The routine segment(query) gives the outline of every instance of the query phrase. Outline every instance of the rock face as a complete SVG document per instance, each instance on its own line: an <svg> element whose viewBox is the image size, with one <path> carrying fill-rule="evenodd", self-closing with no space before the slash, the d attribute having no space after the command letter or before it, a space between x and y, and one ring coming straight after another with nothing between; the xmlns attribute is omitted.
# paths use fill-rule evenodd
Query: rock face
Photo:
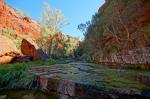
<svg viewBox="0 0 150 99"><path fill-rule="evenodd" d="M40 28L39 24L35 21L27 17L20 17L17 12L18 11L14 9L7 4L2 0L0 0L0 30L8 28L6 29L10 29L15 30L25 35L29 35L35 39L38 39L40 36Z"/></svg>
<svg viewBox="0 0 150 99"><path fill-rule="evenodd" d="M91 29L89 29L89 31L93 31L87 34L88 38L87 40L92 46L91 50L89 51L90 55L94 57L96 59L98 59L98 62L115 62L119 63L136 64L145 64L150 63L150 41L149 43L150 37L150 0L138 0L134 1L130 0L105 0L105 2L102 7L100 7L98 12L95 16L95 21L96 21L93 26L94 28L94 25L98 26L99 24L99 30L95 28ZM93 37L94 31L96 31L94 36Z"/></svg>
<svg viewBox="0 0 150 99"><path fill-rule="evenodd" d="M115 32L119 39L120 44L122 48L121 51L126 50L138 49L139 48L149 47L150 45L149 38L150 40L150 29L149 31L150 25L150 1L148 0L137 0L134 2L130 0L122 1L124 0L116 0L112 1L110 0L106 0L105 4L101 7L100 6L99 12L103 17L102 16L101 20L105 20L103 24L107 24L108 29L111 31ZM115 36L110 34L110 32L108 36L108 31L105 32L106 35L102 38L104 38L103 44L104 42L104 47L115 44L117 46L118 44ZM126 40L128 38L132 41L126 41ZM126 43L129 42L130 44ZM112 29L113 27L114 29L114 30ZM111 16L113 17L110 17Z"/></svg>
<svg viewBox="0 0 150 99"><path fill-rule="evenodd" d="M0 64L10 63L13 59L15 57L19 55L20 55L20 54L15 45L9 38L5 37L0 35Z"/></svg>
<svg viewBox="0 0 150 99"><path fill-rule="evenodd" d="M39 48L35 42L30 38L26 38L28 39L23 39L22 41L21 48L21 52L25 55L33 57L34 60L45 60L49 57L43 52L43 50Z"/></svg>

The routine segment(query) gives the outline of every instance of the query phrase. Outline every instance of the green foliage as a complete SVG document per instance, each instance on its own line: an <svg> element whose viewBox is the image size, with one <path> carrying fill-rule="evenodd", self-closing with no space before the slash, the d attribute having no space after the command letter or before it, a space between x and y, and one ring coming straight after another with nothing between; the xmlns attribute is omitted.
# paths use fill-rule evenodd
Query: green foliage
<svg viewBox="0 0 150 99"><path fill-rule="evenodd" d="M72 55L74 51L78 45L78 41L80 41L76 38L75 38L61 34L60 29L67 24L69 23L67 21L60 10L50 7L46 2L44 5L44 10L42 14L41 21L41 36L42 36L37 42L40 47L44 49L44 50L49 56L50 57L56 57L54 58L62 57L66 57L70 55L71 53ZM58 37L61 36L61 38Z"/></svg>
<svg viewBox="0 0 150 99"><path fill-rule="evenodd" d="M29 75L27 71L28 65L24 63L16 63L18 64L8 65L0 65L0 90L6 89L10 89L23 88L29 88L32 82L33 78L31 75Z"/></svg>
<svg viewBox="0 0 150 99"><path fill-rule="evenodd" d="M17 40L17 39L14 41L17 48L20 48L21 44L21 40Z"/></svg>
<svg viewBox="0 0 150 99"><path fill-rule="evenodd" d="M101 65L97 65L99 66L99 69L101 69L101 77L98 77L100 78L96 80L96 84L97 83L104 86L106 89L119 88L124 88L128 89L128 88L132 89L136 89L144 91L148 90L146 91L149 91L150 89L150 87L148 87L136 81L135 80L134 78L140 75L148 75L150 72L145 70L132 70L128 69L120 70L114 69L110 69Z"/></svg>
<svg viewBox="0 0 150 99"><path fill-rule="evenodd" d="M38 60L40 61L36 61L28 62L27 64L32 67L37 66L48 65L52 65L56 63L57 62L53 59L49 59L45 61Z"/></svg>
<svg viewBox="0 0 150 99"><path fill-rule="evenodd" d="M81 31L81 32L85 32L89 25L90 25L90 21L87 21L86 24L81 23L81 24L78 25L77 29Z"/></svg>
<svg viewBox="0 0 150 99"><path fill-rule="evenodd" d="M62 38L61 42L58 43L62 45L62 47L58 47L58 46L57 44L54 48L54 50L53 54L54 58L63 58L71 56L74 57L74 51L78 48L79 44L79 39L77 38L66 35L64 35L63 40Z"/></svg>
<svg viewBox="0 0 150 99"><path fill-rule="evenodd" d="M59 50L61 49L57 49L57 46L60 41L61 40L56 39L58 38L54 36L56 36L60 33L60 29L66 25L67 23L68 25L68 22L60 10L50 7L48 3L46 3L45 2L43 11L40 22L41 24L41 38L37 41L39 46L42 47L49 56L49 57L53 57L52 56L54 53L54 48L55 50Z"/></svg>
<svg viewBox="0 0 150 99"><path fill-rule="evenodd" d="M148 70L149 68L148 64L125 64L125 68L131 69L144 70Z"/></svg>
<svg viewBox="0 0 150 99"><path fill-rule="evenodd" d="M41 25L41 31L42 29L41 34L42 35L40 36L45 37L51 34L52 35L56 34L57 33L59 32L53 28L53 27L45 25Z"/></svg>
<svg viewBox="0 0 150 99"><path fill-rule="evenodd" d="M46 61L34 61L26 63L22 63L8 64L0 65L0 90L7 89L11 89L26 88L26 89L31 87L32 82L34 78L33 77L30 73L29 75L28 69L29 71L29 68L37 66L50 65L57 63L54 61L56 60L50 59Z"/></svg>
<svg viewBox="0 0 150 99"><path fill-rule="evenodd" d="M150 77L150 73L148 69L145 73L145 71L140 71L142 72L138 74L142 76Z"/></svg>
<svg viewBox="0 0 150 99"><path fill-rule="evenodd" d="M1 33L1 35L3 35L7 37L12 38L15 36L16 32L17 31L13 31L12 29L3 29Z"/></svg>

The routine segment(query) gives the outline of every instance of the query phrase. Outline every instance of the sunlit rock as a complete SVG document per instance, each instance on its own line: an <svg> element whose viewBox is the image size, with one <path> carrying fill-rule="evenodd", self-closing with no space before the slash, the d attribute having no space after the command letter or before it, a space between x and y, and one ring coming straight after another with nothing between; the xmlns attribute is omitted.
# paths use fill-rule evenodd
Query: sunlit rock
<svg viewBox="0 0 150 99"><path fill-rule="evenodd" d="M20 53L13 42L11 42L13 41L8 38L4 36L1 36L0 34L0 64L10 63L13 59L15 57L19 55L20 55Z"/></svg>
<svg viewBox="0 0 150 99"><path fill-rule="evenodd" d="M40 27L38 22L37 24L37 22L33 20L28 17L20 17L17 10L13 8L4 2L4 0L0 0L0 30L7 29L15 30L21 33L20 35L30 35L32 38L37 39L40 37Z"/></svg>
<svg viewBox="0 0 150 99"><path fill-rule="evenodd" d="M25 55L33 57L34 60L45 60L49 57L45 54L47 53L44 53L42 49L40 49L34 41L30 38L27 38L22 40L21 48L21 52Z"/></svg>

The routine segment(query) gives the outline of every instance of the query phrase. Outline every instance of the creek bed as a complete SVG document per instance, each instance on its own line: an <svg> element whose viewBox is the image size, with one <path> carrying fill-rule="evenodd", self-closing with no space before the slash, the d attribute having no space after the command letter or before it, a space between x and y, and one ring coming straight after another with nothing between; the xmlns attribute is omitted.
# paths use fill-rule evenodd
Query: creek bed
<svg viewBox="0 0 150 99"><path fill-rule="evenodd" d="M116 97L122 97L118 99L123 99L123 95L125 98L125 96L132 99L133 97L137 97L139 99L146 98L150 98L149 94L150 90L150 87L149 87L134 80L134 77L141 73L140 71L132 70L110 69L102 65L93 64L89 63L79 63L75 62L77 63L59 64L58 64L50 66L44 66L31 68L30 72L36 77L37 84L38 88L49 94L53 94L57 96L61 99L75 98L80 99L97 99L101 98L102 99L106 99Z"/></svg>

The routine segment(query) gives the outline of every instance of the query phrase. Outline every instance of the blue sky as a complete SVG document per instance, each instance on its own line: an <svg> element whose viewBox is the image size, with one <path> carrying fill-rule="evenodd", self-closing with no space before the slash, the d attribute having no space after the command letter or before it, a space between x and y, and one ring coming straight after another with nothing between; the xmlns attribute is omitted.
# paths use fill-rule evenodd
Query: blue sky
<svg viewBox="0 0 150 99"><path fill-rule="evenodd" d="M61 29L64 34L71 35L76 37L80 37L78 38L83 39L83 33L82 33L78 30L77 29L77 25L81 23L85 23L87 21L91 20L93 14L98 11L99 7L103 4L105 0L5 0L8 4L15 8L17 8L29 13L30 17L36 20L38 20L40 18L42 11L43 3L46 2L50 4L53 7L61 10L66 18L68 19L69 23L68 25Z"/></svg>

